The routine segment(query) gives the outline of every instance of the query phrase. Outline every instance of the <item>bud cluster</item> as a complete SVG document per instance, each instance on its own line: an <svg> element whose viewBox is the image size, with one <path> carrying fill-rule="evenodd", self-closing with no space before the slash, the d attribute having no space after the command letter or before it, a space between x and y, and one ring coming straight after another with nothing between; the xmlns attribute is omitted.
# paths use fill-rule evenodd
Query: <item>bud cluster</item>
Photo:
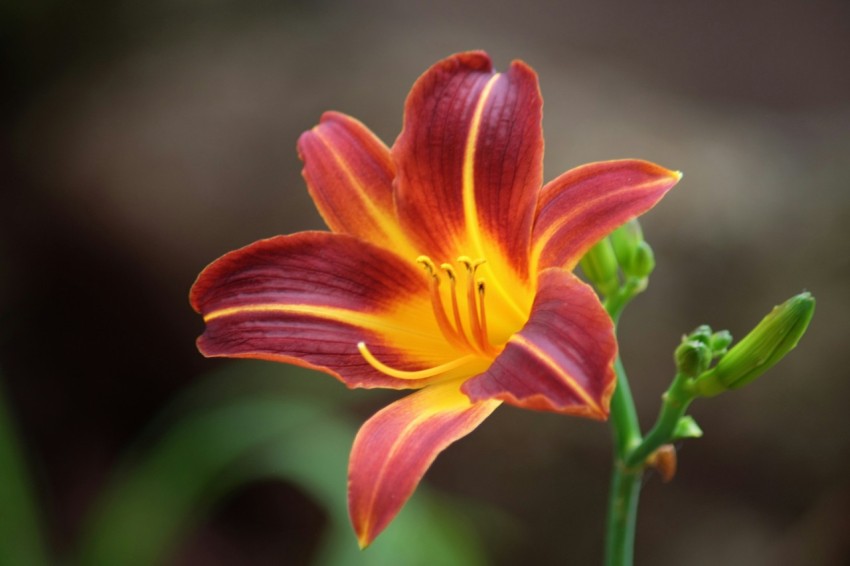
<svg viewBox="0 0 850 566"><path fill-rule="evenodd" d="M642 231L637 220L631 220L601 240L584 255L580 263L583 272L602 295L609 296L614 294L622 287L621 276L627 281L645 282L655 267L654 255L650 246L644 241Z"/></svg>
<svg viewBox="0 0 850 566"><path fill-rule="evenodd" d="M681 343L675 352L675 361L679 372L689 377L694 378L698 377L707 370L713 360L724 355L732 341L732 335L726 330L715 332L707 325L701 325L688 335L683 336Z"/></svg>

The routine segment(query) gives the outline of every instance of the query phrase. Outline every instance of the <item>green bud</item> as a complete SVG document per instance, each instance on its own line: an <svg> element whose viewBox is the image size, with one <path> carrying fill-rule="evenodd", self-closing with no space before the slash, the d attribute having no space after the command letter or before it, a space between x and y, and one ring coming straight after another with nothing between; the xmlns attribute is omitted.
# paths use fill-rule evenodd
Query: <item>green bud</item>
<svg viewBox="0 0 850 566"><path fill-rule="evenodd" d="M618 266L617 259L610 241L607 237L601 240L588 251L580 261L580 265L585 275L596 287L599 292L607 296L613 294L619 289Z"/></svg>
<svg viewBox="0 0 850 566"><path fill-rule="evenodd" d="M710 348L703 342L686 338L675 351L675 359L678 371L683 374L693 378L698 376L707 370L712 358Z"/></svg>
<svg viewBox="0 0 850 566"><path fill-rule="evenodd" d="M710 344L714 358L722 356L726 353L729 346L733 340L732 334L727 330L722 330L715 333L711 336Z"/></svg>
<svg viewBox="0 0 850 566"><path fill-rule="evenodd" d="M631 264L635 249L639 243L643 241L643 234L639 223L637 219L633 219L621 226L611 233L610 238L615 253L620 266L627 273Z"/></svg>
<svg viewBox="0 0 850 566"><path fill-rule="evenodd" d="M696 382L697 390L702 396L712 396L726 390L739 388L754 380L774 365L796 346L808 327L814 313L815 301L809 292L804 292L776 307L743 339L721 358L717 365L704 375Z"/></svg>
<svg viewBox="0 0 850 566"><path fill-rule="evenodd" d="M642 241L635 247L631 263L624 271L628 275L639 279L647 277L651 274L655 267L655 262L654 253L648 243Z"/></svg>
<svg viewBox="0 0 850 566"><path fill-rule="evenodd" d="M706 325L702 325L698 327L688 335L688 339L698 341L703 343L710 346L712 335L712 330L710 326Z"/></svg>

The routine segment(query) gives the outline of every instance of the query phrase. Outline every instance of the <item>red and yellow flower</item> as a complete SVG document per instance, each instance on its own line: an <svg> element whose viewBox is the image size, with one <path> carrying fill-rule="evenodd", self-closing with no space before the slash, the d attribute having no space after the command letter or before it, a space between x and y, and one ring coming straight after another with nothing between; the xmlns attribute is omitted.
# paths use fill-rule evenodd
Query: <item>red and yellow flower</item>
<svg viewBox="0 0 850 566"><path fill-rule="evenodd" d="M354 441L349 468L349 510L361 547L371 542L397 514L439 452L474 429L502 403L530 409L605 419L615 384L613 364L617 349L613 326L594 291L571 273L583 253L617 226L652 207L680 178L680 174L640 160L607 161L580 166L543 185L542 101L535 72L521 61L514 62L506 73L495 73L485 52L469 52L440 61L419 78L407 99L402 133L390 149L356 119L331 111L297 142L309 191L331 232L304 232L262 240L220 258L202 271L191 292L191 303L207 323L197 345L204 355L273 360L309 367L331 374L350 387L417 390L380 411L365 423Z"/></svg>

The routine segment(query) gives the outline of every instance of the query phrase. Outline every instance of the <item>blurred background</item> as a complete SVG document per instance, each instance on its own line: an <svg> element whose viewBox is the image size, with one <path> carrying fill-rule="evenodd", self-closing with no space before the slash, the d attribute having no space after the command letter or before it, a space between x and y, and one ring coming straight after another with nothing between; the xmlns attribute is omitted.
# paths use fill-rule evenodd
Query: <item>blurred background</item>
<svg viewBox="0 0 850 566"><path fill-rule="evenodd" d="M193 346L203 324L187 303L188 288L208 261L262 237L322 227L302 181L294 142L328 108L350 113L391 144L401 127L403 101L415 78L437 60L463 49L486 49L500 70L519 57L538 70L545 103L546 179L584 162L623 157L645 158L686 173L680 185L641 222L658 259L649 290L628 308L621 324L621 348L644 427L651 424L673 372L672 353L681 335L703 322L741 337L776 304L806 288L818 298L818 312L799 348L764 378L740 391L695 403L691 412L707 434L682 446L678 476L669 485L649 476L642 494L636 554L637 564L837 565L850 563L850 372L847 368L850 273L850 4L842 0L713 2L652 0L632 3L593 0L502 2L433 0L428 2L358 1L33 1L4 2L0 10L3 88L0 142L0 372L11 449L0 452L0 472L21 482L0 511L0 533L48 547L44 563L291 564L337 563L434 564L600 564L611 445L605 424L505 408L439 458L385 546L344 558L357 544L344 519L345 459L358 424L397 394L346 390L331 378L272 364L205 360ZM7 510L26 507L29 493L38 507L29 520ZM329 559L330 531L340 554Z"/></svg>

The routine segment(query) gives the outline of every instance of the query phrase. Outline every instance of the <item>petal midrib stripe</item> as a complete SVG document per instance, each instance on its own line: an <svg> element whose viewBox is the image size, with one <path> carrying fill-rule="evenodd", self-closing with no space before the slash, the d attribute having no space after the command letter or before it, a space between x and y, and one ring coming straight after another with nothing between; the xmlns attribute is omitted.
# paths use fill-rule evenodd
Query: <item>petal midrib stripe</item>
<svg viewBox="0 0 850 566"><path fill-rule="evenodd" d="M536 345L519 334L518 334L513 336L510 342L524 349L531 355L551 370L591 409L601 414L605 413L601 406L589 395L587 391L578 384L573 377L568 374L549 356Z"/></svg>
<svg viewBox="0 0 850 566"><path fill-rule="evenodd" d="M478 258L486 258L482 237L482 231L478 215L478 208L476 200L475 171L475 158L483 113L495 83L503 75L496 73L488 81L482 90L476 105L470 124L465 147L462 170L462 198L466 233L469 238ZM524 321L527 317L527 313L519 306L514 298L507 290L499 279L495 277L489 283L502 297L505 303Z"/></svg>
<svg viewBox="0 0 850 566"><path fill-rule="evenodd" d="M587 200L579 205L572 208L569 213L561 216L557 221L550 224L544 231L534 238L532 245L531 260L533 271L537 270L541 254L547 243L562 229L572 221L600 202L617 198L625 193L634 192L648 192L656 186L667 181L666 179L652 179L638 185L628 185L621 188Z"/></svg>
<svg viewBox="0 0 850 566"><path fill-rule="evenodd" d="M477 207L475 191L475 155L483 112L495 82L499 79L500 74L494 74L483 88L473 114L466 142L462 171L462 193L466 230L479 257L484 257L483 244L481 238L481 231L478 220Z"/></svg>
<svg viewBox="0 0 850 566"><path fill-rule="evenodd" d="M335 307L301 304L288 304L262 303L229 307L212 311L204 316L204 321L208 323L216 319L248 313L280 313L310 316L356 326L375 331L385 332L391 330L430 339L435 338L431 333L417 331L414 326L404 326L388 323L392 315L384 314L374 314Z"/></svg>
<svg viewBox="0 0 850 566"><path fill-rule="evenodd" d="M316 136L329 152L340 169L345 175L352 187L356 189L356 195L373 219L388 242L392 242L397 246L404 247L406 251L413 250L407 239L400 229L396 218L392 215L381 209L376 205L368 194L363 185L352 171L348 164L337 151L333 145L317 129L313 131ZM413 256L413 252L409 251L406 255Z"/></svg>

